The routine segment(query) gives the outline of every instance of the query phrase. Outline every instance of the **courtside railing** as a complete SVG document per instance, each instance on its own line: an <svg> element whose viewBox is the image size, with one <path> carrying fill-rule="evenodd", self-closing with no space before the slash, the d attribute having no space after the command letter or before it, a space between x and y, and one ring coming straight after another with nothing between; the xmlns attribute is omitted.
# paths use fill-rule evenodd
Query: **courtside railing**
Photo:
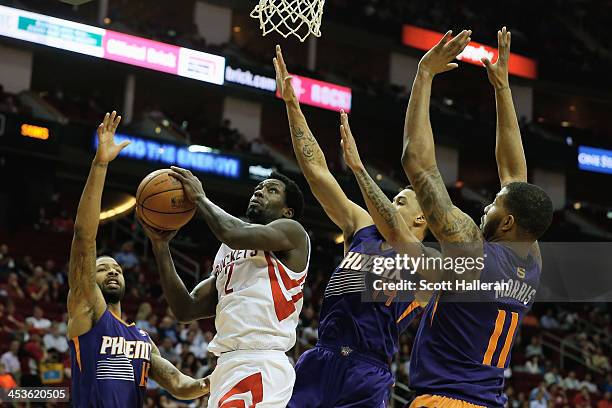
<svg viewBox="0 0 612 408"><path fill-rule="evenodd" d="M135 217L131 220L126 217L121 217L113 221L112 228L113 239L115 238L117 229L130 236L133 241L143 246L143 256L147 261L149 257L149 247L148 240L140 227L133 229L132 226L138 223ZM179 274L183 274L192 277L194 280L195 284L199 283L201 278L201 268L199 263L186 254L176 249L171 246L171 252L176 269Z"/></svg>

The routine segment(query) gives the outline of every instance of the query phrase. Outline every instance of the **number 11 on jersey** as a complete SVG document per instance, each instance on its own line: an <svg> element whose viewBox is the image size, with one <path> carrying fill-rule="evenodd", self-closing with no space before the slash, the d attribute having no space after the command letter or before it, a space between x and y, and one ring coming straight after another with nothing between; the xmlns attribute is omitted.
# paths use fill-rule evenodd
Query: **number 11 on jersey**
<svg viewBox="0 0 612 408"><path fill-rule="evenodd" d="M494 354L498 347L499 340L502 334L505 324L507 313L505 310L498 310L498 314L495 322L495 326L489 340L487 349L484 355L483 361L482 363L486 365L492 365L492 359ZM518 324L518 320L519 316L517 312L511 312L511 322L504 340L503 347L500 353L496 366L499 368L504 368L510 350L513 343L515 331Z"/></svg>

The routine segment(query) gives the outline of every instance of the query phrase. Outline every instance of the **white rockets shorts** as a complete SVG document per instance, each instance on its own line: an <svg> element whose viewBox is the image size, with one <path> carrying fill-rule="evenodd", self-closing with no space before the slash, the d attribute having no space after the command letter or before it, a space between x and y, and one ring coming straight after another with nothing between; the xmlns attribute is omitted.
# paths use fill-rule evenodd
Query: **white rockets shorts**
<svg viewBox="0 0 612 408"><path fill-rule="evenodd" d="M264 350L240 350L224 353L219 357L216 368L210 377L210 395L207 408L285 408L291 397L295 380L295 371L284 352Z"/></svg>

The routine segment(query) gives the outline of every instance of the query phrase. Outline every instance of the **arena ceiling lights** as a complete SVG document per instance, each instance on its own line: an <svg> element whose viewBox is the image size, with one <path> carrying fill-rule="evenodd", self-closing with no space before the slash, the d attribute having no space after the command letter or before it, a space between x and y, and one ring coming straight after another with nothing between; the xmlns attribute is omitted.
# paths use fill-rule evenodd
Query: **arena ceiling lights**
<svg viewBox="0 0 612 408"><path fill-rule="evenodd" d="M411 25L403 25L402 40L403 44L418 49L427 51L437 44L445 34ZM464 51L456 59L472 64L482 66L480 59L484 57L494 61L497 59L497 48L492 47L471 41ZM538 79L537 61L514 53L510 53L509 66L509 73L516 76L531 79Z"/></svg>

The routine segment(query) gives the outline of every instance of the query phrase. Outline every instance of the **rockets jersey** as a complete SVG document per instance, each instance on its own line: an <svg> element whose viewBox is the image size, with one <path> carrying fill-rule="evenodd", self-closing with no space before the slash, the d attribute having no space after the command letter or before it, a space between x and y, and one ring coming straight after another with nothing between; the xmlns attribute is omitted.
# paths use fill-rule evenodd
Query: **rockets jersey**
<svg viewBox="0 0 612 408"><path fill-rule="evenodd" d="M394 355L398 350L399 335L409 324L419 312L421 308L412 292L404 293L401 301L394 298L394 293L375 293L372 281L381 278L373 272L374 262L389 257L395 257L396 253L393 249L383 250L382 245L386 242L373 224L357 231L343 260L334 271L326 288L320 315L319 342L323 345L346 346L359 352L366 353L384 362L390 362Z"/></svg>
<svg viewBox="0 0 612 408"><path fill-rule="evenodd" d="M217 332L207 349L218 356L224 352L239 350L277 350L285 352L294 346L296 339L296 329L303 302L303 288L307 273L310 254L310 241L307 236L308 248L307 264L304 270L297 272L291 270L281 263L272 252L260 250L234 250L223 243L218 251L213 266L213 272L216 276L216 286L218 293L215 322Z"/></svg>
<svg viewBox="0 0 612 408"><path fill-rule="evenodd" d="M505 282L505 286L478 292L478 298L474 298L474 292L439 292L425 309L414 343L410 362L409 385L420 395L428 394L448 397L487 407L505 407L506 398L503 394L504 370L510 363L510 351L520 323L533 304L540 278L541 268L536 259L530 254L527 259L522 259L504 244L484 242L484 267L479 278L481 283Z"/></svg>
<svg viewBox="0 0 612 408"><path fill-rule="evenodd" d="M151 341L147 333L137 328L133 323L128 325L107 309L95 325L86 333L69 341L71 357L72 381L71 390L73 407L142 407L144 403L148 374L151 363Z"/></svg>

